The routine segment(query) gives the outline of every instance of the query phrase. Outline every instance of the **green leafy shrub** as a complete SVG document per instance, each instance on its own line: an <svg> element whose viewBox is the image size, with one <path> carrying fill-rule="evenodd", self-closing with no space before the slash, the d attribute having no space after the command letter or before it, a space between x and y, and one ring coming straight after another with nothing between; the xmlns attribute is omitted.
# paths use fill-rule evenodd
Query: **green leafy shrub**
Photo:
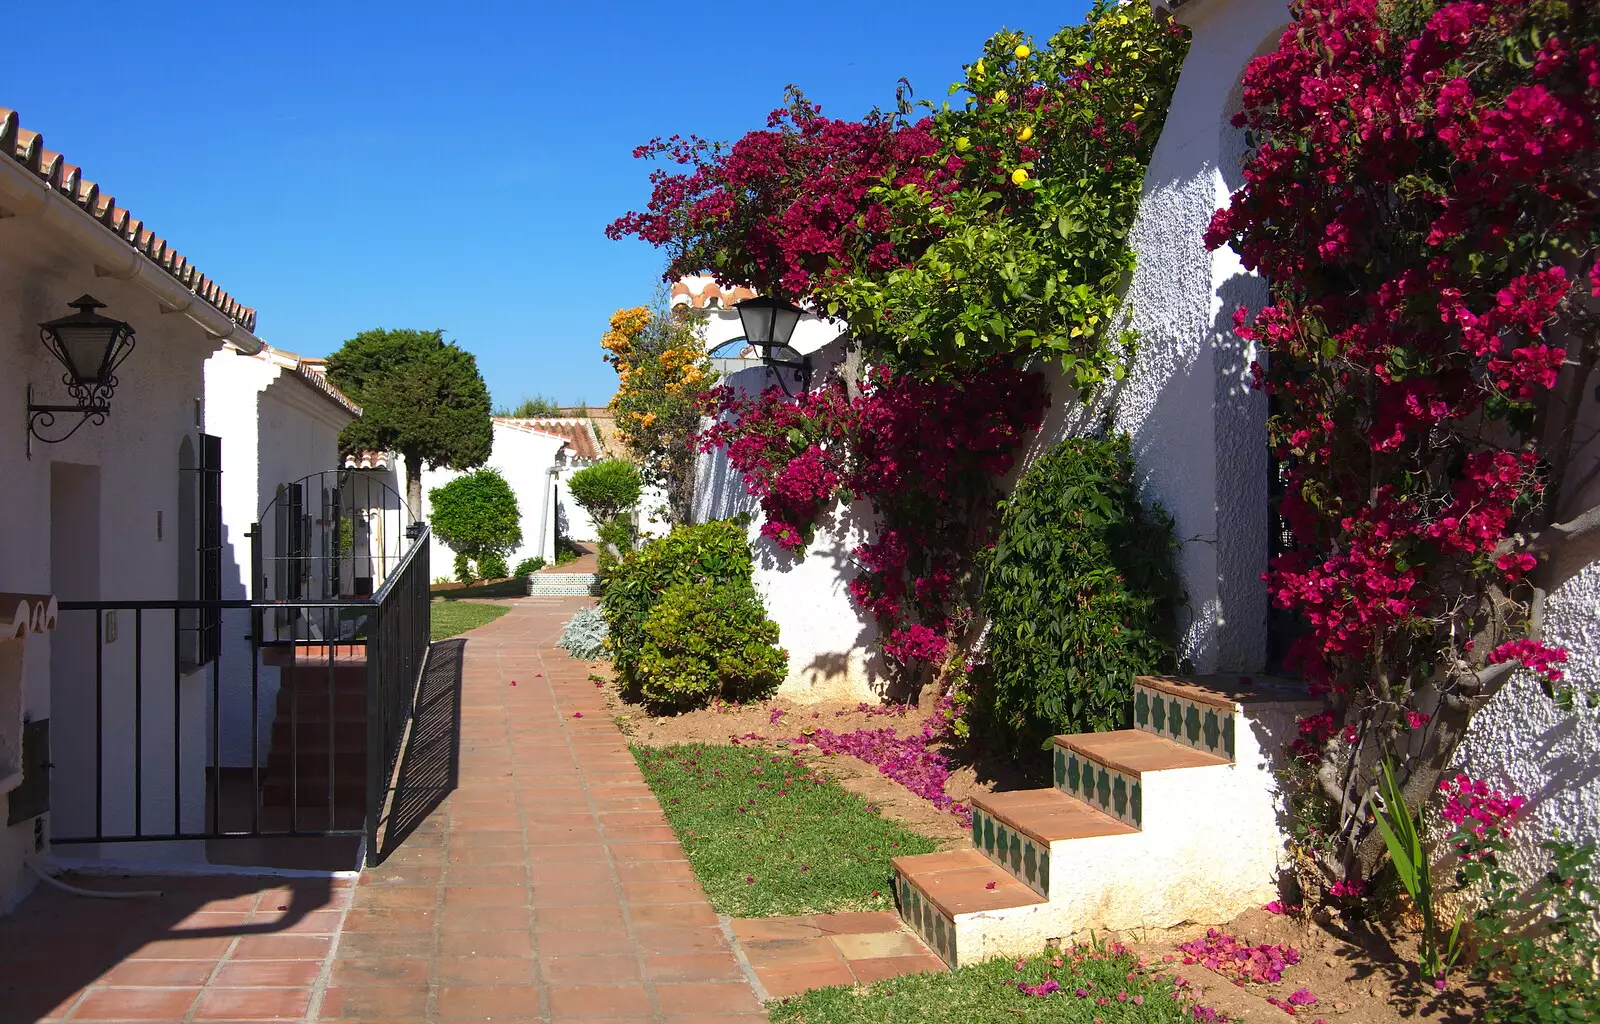
<svg viewBox="0 0 1600 1024"><path fill-rule="evenodd" d="M986 573L982 604L990 620L985 703L997 726L1015 742L1018 753L1032 749L1055 733L1110 730L1127 725L1134 676L1175 669L1175 617L1184 599L1173 563L1175 547L1172 520L1160 507L1146 509L1137 498L1128 439L1124 436L1111 439L1073 438L1056 445L1032 465L1002 507L998 542L983 558Z"/></svg>
<svg viewBox="0 0 1600 1024"><path fill-rule="evenodd" d="M676 584L691 583L707 587L751 583L753 568L744 524L734 520L721 520L702 524L676 526L668 535L654 539L619 559L602 583L602 600L610 635L607 643L624 687L635 688L634 671L643 648L645 620L665 592Z"/></svg>
<svg viewBox="0 0 1600 1024"><path fill-rule="evenodd" d="M781 683L787 669L787 653L778 647L778 626L768 618L757 594L747 581L709 586L687 581L669 588L652 608L643 625L643 645L633 671L640 693L649 702L676 707L705 705L715 696L739 702L766 697Z"/></svg>
<svg viewBox="0 0 1600 1024"><path fill-rule="evenodd" d="M607 523L632 510L638 503L642 487L640 474L636 468L624 460L614 459L598 463L574 474L568 482L568 489L573 498L589 515L596 524Z"/></svg>
<svg viewBox="0 0 1600 1024"><path fill-rule="evenodd" d="M1480 945L1472 975L1486 985L1485 1021L1513 1024L1543 1024L1600 1019L1600 887L1594 876L1595 848L1552 839L1542 844L1551 857L1548 872L1530 884L1499 864L1508 847L1495 829L1487 829L1488 841L1474 835L1475 819L1468 819L1452 839L1464 851L1457 873L1458 885L1482 887L1482 904L1475 917Z"/></svg>
<svg viewBox="0 0 1600 1024"><path fill-rule="evenodd" d="M482 556L476 560L475 567L478 577L486 580L509 578L510 572L504 555L498 552L492 552Z"/></svg>
<svg viewBox="0 0 1600 1024"><path fill-rule="evenodd" d="M519 578L525 578L530 576L545 567L546 563L542 557L523 558L517 565L513 576Z"/></svg>
<svg viewBox="0 0 1600 1024"><path fill-rule="evenodd" d="M637 538L637 532L632 522L624 518L618 518L597 527L597 563L598 576L603 583L619 560L634 549Z"/></svg>
<svg viewBox="0 0 1600 1024"><path fill-rule="evenodd" d="M492 555L499 555L500 567L504 570L504 555L519 546L522 541L519 510L514 491L501 474L493 469L484 469L460 476L429 492L431 509L429 520L434 534L454 551L480 562ZM487 574L480 566L480 575Z"/></svg>
<svg viewBox="0 0 1600 1024"><path fill-rule="evenodd" d="M454 559L453 569L456 582L469 584L475 581L475 576L471 559L465 552L457 552Z"/></svg>

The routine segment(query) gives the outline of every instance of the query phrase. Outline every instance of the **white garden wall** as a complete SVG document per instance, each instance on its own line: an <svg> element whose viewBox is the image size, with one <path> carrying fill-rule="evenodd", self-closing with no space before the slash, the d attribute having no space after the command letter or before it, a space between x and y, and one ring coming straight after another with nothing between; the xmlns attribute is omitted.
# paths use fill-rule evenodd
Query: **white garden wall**
<svg viewBox="0 0 1600 1024"><path fill-rule="evenodd" d="M540 557L551 563L554 559L555 517L553 474L557 470L556 457L567 442L557 436L496 422L493 427L493 445L486 467L498 470L506 479L516 495L521 521L523 543L507 557L508 568L514 570L517 562L525 558ZM464 474L453 469L425 469L422 474L422 520L428 521L432 509L430 491ZM453 576L454 551L435 536L431 542L431 571L434 577ZM566 500L568 517L577 510L569 495Z"/></svg>

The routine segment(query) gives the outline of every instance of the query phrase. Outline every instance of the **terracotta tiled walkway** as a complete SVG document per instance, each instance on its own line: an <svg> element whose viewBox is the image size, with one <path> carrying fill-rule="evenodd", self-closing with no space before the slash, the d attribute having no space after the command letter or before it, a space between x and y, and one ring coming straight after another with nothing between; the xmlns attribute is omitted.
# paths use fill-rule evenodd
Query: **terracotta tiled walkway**
<svg viewBox="0 0 1600 1024"><path fill-rule="evenodd" d="M0 1020L254 1020L432 1022L622 1021L679 1024L758 1024L766 1018L724 931L702 892L583 665L552 646L564 621L588 599L525 599L498 621L438 650L443 664L453 657L464 663L460 696L436 678L426 690L392 815L401 838L382 865L364 874L353 888L319 879L287 884L246 879L167 882L163 900L109 903L42 891L0 925Z"/></svg>
<svg viewBox="0 0 1600 1024"><path fill-rule="evenodd" d="M766 1018L652 793L646 787L585 666L553 646L563 623L584 599L527 599L498 621L472 633L465 647L458 788L381 866L361 877L320 1005L321 1020L456 1021L652 1020L688 1024L751 1024Z"/></svg>

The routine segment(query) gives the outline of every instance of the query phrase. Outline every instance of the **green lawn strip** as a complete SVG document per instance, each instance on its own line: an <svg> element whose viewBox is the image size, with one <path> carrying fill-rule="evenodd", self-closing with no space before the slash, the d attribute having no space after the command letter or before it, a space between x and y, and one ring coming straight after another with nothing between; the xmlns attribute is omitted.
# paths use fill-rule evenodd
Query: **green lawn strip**
<svg viewBox="0 0 1600 1024"><path fill-rule="evenodd" d="M935 842L877 813L864 800L784 753L754 748L694 744L660 748L635 745L632 749L647 782L658 797L711 903L718 911L738 918L892 908L891 857L934 851Z"/></svg>
<svg viewBox="0 0 1600 1024"><path fill-rule="evenodd" d="M487 624L499 618L509 610L508 606L483 603L452 601L435 601L430 604L430 624L431 640L436 641L457 635Z"/></svg>
<svg viewBox="0 0 1600 1024"><path fill-rule="evenodd" d="M1195 1021L1189 1008L1174 996L1173 980L1139 967L1137 958L1128 954L1080 947L1073 952L1027 957L1019 971L1015 960L993 960L949 972L915 974L889 979L860 988L838 987L812 990L798 997L768 1003L771 1024L1072 1024L1171 1024ZM1052 978L1061 990L1035 996L1019 991L1018 984L1039 985Z"/></svg>

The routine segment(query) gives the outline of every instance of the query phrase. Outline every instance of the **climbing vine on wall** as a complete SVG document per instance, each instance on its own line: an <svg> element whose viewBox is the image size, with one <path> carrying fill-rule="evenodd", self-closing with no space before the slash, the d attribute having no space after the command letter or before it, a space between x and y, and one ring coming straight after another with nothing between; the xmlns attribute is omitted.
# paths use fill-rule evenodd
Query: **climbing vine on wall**
<svg viewBox="0 0 1600 1024"><path fill-rule="evenodd" d="M722 393L719 424L702 435L702 447L724 447L768 516L763 531L782 548L801 550L835 498L868 497L882 524L881 536L857 549L852 598L879 621L885 650L903 663L940 662L971 616L971 554L986 542L996 484L1040 420L1049 397L1040 373L1018 368L1048 357L1085 393L1123 374L1134 339L1113 328L1113 315L1134 256L1126 243L1143 178L1187 45L1186 29L1100 1L1081 24L1062 29L1042 45L1015 31L995 35L950 91L955 98L919 120L905 88L895 109L852 121L827 118L795 89L766 125L728 146L677 136L642 146L636 153L680 168L655 171L650 205L611 224L611 236L635 235L670 250L668 278L700 272L790 298L844 322L865 356L859 380L831 383L793 403L776 391L753 397Z"/></svg>
<svg viewBox="0 0 1600 1024"><path fill-rule="evenodd" d="M1257 315L1237 315L1238 333L1269 353L1256 381L1280 399L1270 436L1289 473L1282 509L1297 547L1273 563L1267 580L1276 605L1300 612L1309 630L1292 648L1294 663L1330 701L1326 713L1303 720L1297 743L1301 840L1329 883L1369 876L1385 849L1370 815L1379 759L1397 757L1408 803L1416 808L1433 790L1471 718L1523 665L1564 702L1563 651L1541 639L1544 602L1550 591L1600 552L1600 510L1585 505L1597 470L1583 448L1592 433L1600 287L1596 114L1600 112L1600 24L1595 5L1534 0L1453 3L1302 0L1277 49L1248 67L1240 122L1254 143L1242 188L1212 223L1210 245L1230 244L1271 282L1271 303Z"/></svg>

